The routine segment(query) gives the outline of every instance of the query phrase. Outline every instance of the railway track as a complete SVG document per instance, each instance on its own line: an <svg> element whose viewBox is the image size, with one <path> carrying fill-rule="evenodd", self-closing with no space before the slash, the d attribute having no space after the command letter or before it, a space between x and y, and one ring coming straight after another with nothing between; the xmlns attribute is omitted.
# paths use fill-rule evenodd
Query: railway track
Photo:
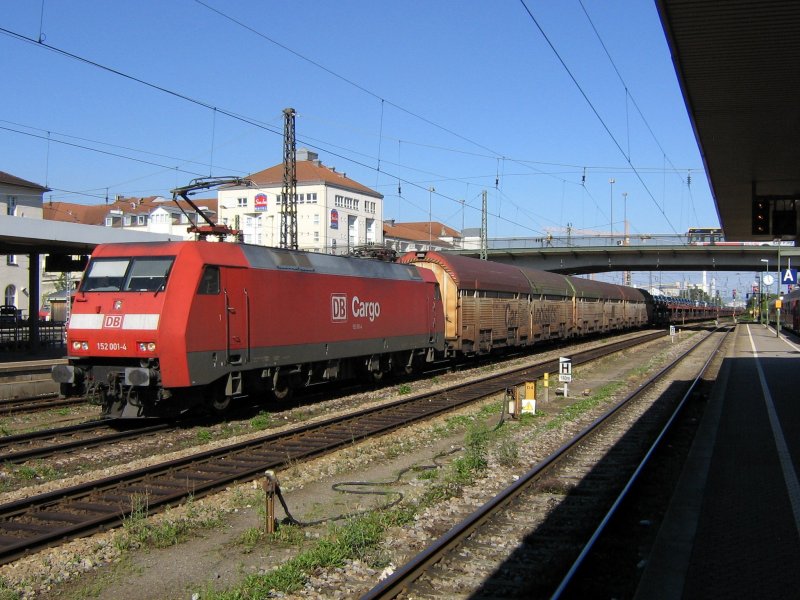
<svg viewBox="0 0 800 600"><path fill-rule="evenodd" d="M0 462L21 463L36 458L42 458L82 448L88 448L151 435L173 428L169 423L160 423L143 427L139 421L128 421L124 422L103 420L95 420L69 426L14 435L0 438Z"/></svg>
<svg viewBox="0 0 800 600"><path fill-rule="evenodd" d="M135 498L146 497L148 508L154 509L178 502L191 495L197 497L225 487L233 482L251 479L270 469L313 457L353 443L459 407L557 369L558 360L549 360L530 366L496 373L479 382L455 385L447 389L406 398L389 404L356 412L337 418L182 458L76 486L27 498L0 506L0 564L5 564L24 554L117 524L132 512ZM609 343L601 347L573 354L573 364L581 364L663 336L665 332L656 332L636 338Z"/></svg>
<svg viewBox="0 0 800 600"><path fill-rule="evenodd" d="M43 411L55 408L59 408L85 404L87 399L75 397L65 398L61 397L56 393L34 396L0 400L0 416L8 416Z"/></svg>
<svg viewBox="0 0 800 600"><path fill-rule="evenodd" d="M362 597L366 600L381 598L474 598L559 597L569 586L584 559L591 554L594 543L651 455L655 446L660 442L702 377L726 336L727 332L710 335L654 376L566 444L472 514ZM667 400L651 400L651 390L669 377L680 362L688 365L690 361L701 362L698 372L678 395L673 388ZM705 361L697 357L702 348L711 356Z"/></svg>

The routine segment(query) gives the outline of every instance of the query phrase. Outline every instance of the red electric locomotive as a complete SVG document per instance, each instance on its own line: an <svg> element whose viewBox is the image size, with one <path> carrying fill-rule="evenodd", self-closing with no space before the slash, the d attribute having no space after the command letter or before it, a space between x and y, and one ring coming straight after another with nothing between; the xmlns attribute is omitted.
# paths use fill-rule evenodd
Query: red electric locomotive
<svg viewBox="0 0 800 600"><path fill-rule="evenodd" d="M225 410L232 399L247 394L269 393L282 398L294 387L358 375L378 378L391 370L406 370L444 350L444 319L438 284L433 274L410 265L238 244L201 241L102 245L96 247L75 297L67 332L69 364L53 367L53 375L65 394L86 393L103 408L105 416L124 417L178 415L200 402L217 411Z"/></svg>

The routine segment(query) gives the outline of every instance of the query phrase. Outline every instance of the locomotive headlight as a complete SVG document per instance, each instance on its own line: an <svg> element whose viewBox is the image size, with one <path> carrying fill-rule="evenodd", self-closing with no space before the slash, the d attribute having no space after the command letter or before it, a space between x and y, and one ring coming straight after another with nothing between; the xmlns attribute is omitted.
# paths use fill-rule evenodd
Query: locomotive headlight
<svg viewBox="0 0 800 600"><path fill-rule="evenodd" d="M73 350L82 350L86 351L90 348L88 342L84 341L74 341L73 340L72 345Z"/></svg>
<svg viewBox="0 0 800 600"><path fill-rule="evenodd" d="M153 342L149 342L147 345L147 350L151 352L154 352L156 349L156 344Z"/></svg>
<svg viewBox="0 0 800 600"><path fill-rule="evenodd" d="M154 352L156 349L156 344L153 342L138 342L137 346L140 352Z"/></svg>

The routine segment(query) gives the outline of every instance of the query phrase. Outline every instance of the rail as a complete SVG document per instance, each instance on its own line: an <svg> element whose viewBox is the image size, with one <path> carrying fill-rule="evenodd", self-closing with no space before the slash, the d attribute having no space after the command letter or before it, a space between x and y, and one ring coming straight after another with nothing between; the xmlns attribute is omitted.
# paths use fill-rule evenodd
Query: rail
<svg viewBox="0 0 800 600"><path fill-rule="evenodd" d="M340 417L185 457L64 489L42 494L0 506L0 564L4 564L24 554L119 523L134 510L132 498L147 495L149 509L156 509L182 500L189 496L199 497L225 487L235 481L242 482L255 478L265 471L312 458L351 444L460 407L528 380L532 376L557 370L558 360L547 360L537 364L493 374L477 383L455 385L443 390L402 399L388 404L359 411ZM664 331L634 337L573 355L573 364L580 364L664 336Z"/></svg>
<svg viewBox="0 0 800 600"><path fill-rule="evenodd" d="M455 551L467 537L475 532L497 513L503 510L515 499L528 491L535 482L556 465L560 463L623 408L633 400L652 388L655 383L661 380L678 364L692 354L694 350L704 343L704 339L646 381L636 390L621 400L573 438L475 511L398 569L390 576L363 595L361 600L371 600L395 598L409 592L411 587L433 566ZM703 376L711 359L708 360L682 399L665 427L669 427L674 421L674 415L683 407L697 380ZM607 514L601 525L583 550L588 553L594 540L611 514ZM580 558L562 581L562 586L566 586L584 555L582 551ZM613 504L612 511L617 507L619 500ZM649 457L652 450L645 455L645 462ZM718 349L719 344L712 353L712 358ZM658 437L659 442L663 437L663 431ZM557 595L564 591L559 586ZM634 479L640 470L636 469Z"/></svg>

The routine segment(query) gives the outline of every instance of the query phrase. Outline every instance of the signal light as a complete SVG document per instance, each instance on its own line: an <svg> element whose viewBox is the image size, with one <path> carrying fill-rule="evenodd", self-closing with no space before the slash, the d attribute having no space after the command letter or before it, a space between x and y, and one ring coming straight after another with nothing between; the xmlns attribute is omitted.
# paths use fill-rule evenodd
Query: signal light
<svg viewBox="0 0 800 600"><path fill-rule="evenodd" d="M770 211L770 205L768 201L763 199L754 199L752 206L752 235L768 235L770 231L769 223Z"/></svg>

